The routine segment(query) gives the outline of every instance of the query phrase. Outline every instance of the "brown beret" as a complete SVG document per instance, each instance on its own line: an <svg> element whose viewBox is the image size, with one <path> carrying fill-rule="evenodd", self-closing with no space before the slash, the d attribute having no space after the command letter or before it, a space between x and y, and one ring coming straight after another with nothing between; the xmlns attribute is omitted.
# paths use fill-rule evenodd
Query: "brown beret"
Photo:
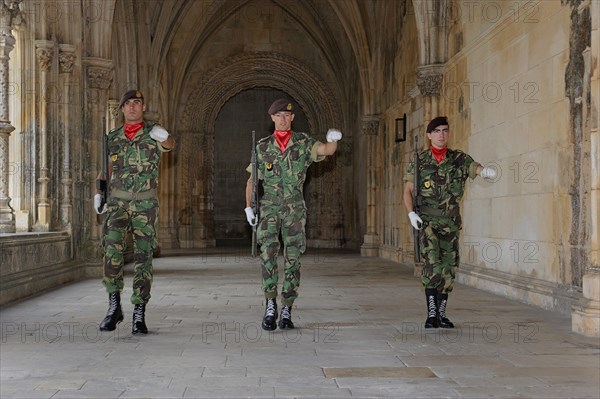
<svg viewBox="0 0 600 399"><path fill-rule="evenodd" d="M439 126L444 125L449 125L448 121L446 116L439 116L435 118L431 120L431 121L427 126L426 133L430 133L436 128Z"/></svg>
<svg viewBox="0 0 600 399"><path fill-rule="evenodd" d="M119 108L120 108L124 105L126 101L133 98L140 99L143 101L144 98L142 94L139 90L130 90L123 94L119 104Z"/></svg>
<svg viewBox="0 0 600 399"><path fill-rule="evenodd" d="M293 113L293 107L294 109L292 102L286 99L276 99L270 107L268 111L268 114L273 115L277 113L278 112L284 111Z"/></svg>

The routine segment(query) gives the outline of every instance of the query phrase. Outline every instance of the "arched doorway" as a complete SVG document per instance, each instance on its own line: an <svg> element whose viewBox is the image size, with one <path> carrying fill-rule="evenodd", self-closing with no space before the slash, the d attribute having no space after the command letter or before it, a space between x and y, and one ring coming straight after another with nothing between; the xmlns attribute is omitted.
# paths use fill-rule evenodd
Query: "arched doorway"
<svg viewBox="0 0 600 399"><path fill-rule="evenodd" d="M287 98L298 104L290 95L281 90L263 87L257 87L242 91L229 99L222 107L215 122L214 132L214 163L213 186L215 238L217 246L246 244L251 239L251 230L246 221L243 211L245 204L245 187L249 175L246 169L250 162L252 145L252 129L256 132L256 141L273 133L273 124L267 113L267 109L276 98ZM303 110L297 106L295 112L295 118L293 124L293 130L308 132L308 122Z"/></svg>

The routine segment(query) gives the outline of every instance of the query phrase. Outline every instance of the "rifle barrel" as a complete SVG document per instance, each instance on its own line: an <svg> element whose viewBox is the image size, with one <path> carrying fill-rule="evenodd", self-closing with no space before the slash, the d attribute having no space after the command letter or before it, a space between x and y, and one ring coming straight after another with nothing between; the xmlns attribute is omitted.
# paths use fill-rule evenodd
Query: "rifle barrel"
<svg viewBox="0 0 600 399"><path fill-rule="evenodd" d="M259 212L258 201L258 169L256 151L256 141L255 130L252 130L252 150L251 154L252 170L252 187L251 202L251 206L257 221L258 219ZM256 251L257 243L257 223L252 228L252 256L255 257L257 250Z"/></svg>
<svg viewBox="0 0 600 399"><path fill-rule="evenodd" d="M415 136L414 145L414 184L413 191L414 195L413 202L413 208L416 213L419 214L419 210L421 199L419 193L420 187L419 174L420 170L418 148L418 136ZM414 259L416 263L420 263L420 250L419 235L420 231L413 228L414 250Z"/></svg>

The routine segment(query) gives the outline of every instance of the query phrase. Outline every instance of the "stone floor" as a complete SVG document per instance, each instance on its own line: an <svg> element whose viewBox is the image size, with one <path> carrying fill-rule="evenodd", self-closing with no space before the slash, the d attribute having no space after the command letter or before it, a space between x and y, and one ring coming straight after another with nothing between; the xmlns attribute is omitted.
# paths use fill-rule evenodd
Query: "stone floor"
<svg viewBox="0 0 600 399"><path fill-rule="evenodd" d="M454 329L423 330L426 309L424 293L411 268L380 259L359 257L356 253L309 251L303 258L301 294L293 311L296 330L265 332L259 327L263 311L258 261L246 256L247 250L217 249L194 255L167 256L156 259L153 296L147 310L148 336L131 336L130 272L126 278L125 305L126 318L116 331L100 333L97 328L106 311L107 297L98 279L82 281L1 309L0 398L380 398L600 398L600 341L571 333L569 317L519 303L459 284L449 299L449 315L458 327Z"/></svg>

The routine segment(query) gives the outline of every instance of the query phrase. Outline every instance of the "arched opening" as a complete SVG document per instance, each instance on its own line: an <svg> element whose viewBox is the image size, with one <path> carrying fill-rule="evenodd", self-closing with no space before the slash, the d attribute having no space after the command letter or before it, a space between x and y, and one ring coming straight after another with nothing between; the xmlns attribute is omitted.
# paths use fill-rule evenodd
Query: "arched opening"
<svg viewBox="0 0 600 399"><path fill-rule="evenodd" d="M249 174L246 169L250 162L252 146L252 130L255 130L256 141L273 133L273 124L267 113L268 106L277 98L288 98L297 103L290 95L281 90L265 87L255 87L241 92L230 98L222 107L215 122L213 187L215 238L217 246L247 244L251 238L251 230L243 214L244 202L244 192ZM306 115L300 107L296 107L294 121L292 126L295 131L308 131L308 123Z"/></svg>

